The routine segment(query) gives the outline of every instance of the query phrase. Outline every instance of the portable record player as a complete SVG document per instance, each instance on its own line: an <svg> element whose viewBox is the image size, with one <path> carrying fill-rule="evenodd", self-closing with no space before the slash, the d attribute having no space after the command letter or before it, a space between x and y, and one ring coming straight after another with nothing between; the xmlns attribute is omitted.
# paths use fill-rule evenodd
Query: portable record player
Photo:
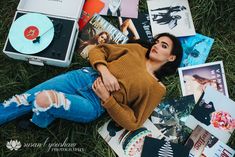
<svg viewBox="0 0 235 157"><path fill-rule="evenodd" d="M41 65L41 66L46 64L51 65L62 67L66 67L70 65L74 51L77 38L78 34L78 26L77 21L80 17L83 5L85 0L21 0L18 6L3 50L4 53L11 58L28 61L30 64Z"/></svg>

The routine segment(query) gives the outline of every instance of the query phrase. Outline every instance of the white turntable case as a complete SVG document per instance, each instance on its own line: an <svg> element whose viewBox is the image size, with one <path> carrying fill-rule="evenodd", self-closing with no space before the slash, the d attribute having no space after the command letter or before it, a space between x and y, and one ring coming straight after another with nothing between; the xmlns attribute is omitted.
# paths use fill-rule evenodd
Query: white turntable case
<svg viewBox="0 0 235 157"><path fill-rule="evenodd" d="M6 49L7 44L9 39L7 38L3 51L5 54L11 58L28 61L30 64L39 65L43 66L45 64L57 66L62 67L66 67L70 65L74 51L77 39L78 33L78 26L77 22L80 17L84 3L85 0L20 0L15 16L13 21L14 21L18 13L29 13L27 12L41 13L49 17L63 19L73 20L74 24L72 28L68 46L66 54L64 59L63 60L44 57L32 55L28 55L20 53L13 52Z"/></svg>

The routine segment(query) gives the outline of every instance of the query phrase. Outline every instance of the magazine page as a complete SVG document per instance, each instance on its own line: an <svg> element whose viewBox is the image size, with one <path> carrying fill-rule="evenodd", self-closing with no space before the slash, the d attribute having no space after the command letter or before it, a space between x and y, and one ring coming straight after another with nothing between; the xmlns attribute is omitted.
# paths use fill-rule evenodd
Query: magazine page
<svg viewBox="0 0 235 157"><path fill-rule="evenodd" d="M185 142L186 147L190 148L190 157L233 157L235 153L235 151L227 145L214 136L199 125L197 125L197 126L193 131L186 143Z"/></svg>
<svg viewBox="0 0 235 157"><path fill-rule="evenodd" d="M149 15L150 14L146 13L139 12L138 14L138 18L130 18L118 17L119 25L121 31L126 35L127 35L130 40L139 40L139 39L146 42L150 42L153 41L153 37L150 22Z"/></svg>
<svg viewBox="0 0 235 157"><path fill-rule="evenodd" d="M227 143L231 135L235 128L235 102L216 90L212 87L211 86L207 86L202 96L199 100L197 104L195 106L191 114L186 121L185 125L192 129L194 129L197 125L201 126L220 140L225 143Z"/></svg>
<svg viewBox="0 0 235 157"><path fill-rule="evenodd" d="M114 121L110 120L103 125L103 126L99 128L98 132L109 145L115 152L119 157L130 157L132 156L139 157L141 156L142 148L144 142L144 138L147 136L156 138L161 139L163 138L162 134L158 130L151 122L151 121L147 119L143 126L138 129L134 131L128 131L117 125Z"/></svg>
<svg viewBox="0 0 235 157"><path fill-rule="evenodd" d="M203 151L201 156L210 157L234 157L235 153L235 150L234 150L224 143L219 140L215 136L211 135L211 137L208 142L206 146Z"/></svg>
<svg viewBox="0 0 235 157"><path fill-rule="evenodd" d="M137 18L138 16L139 0L102 0L105 4L104 8L101 10L100 14L102 15L115 16L128 17L133 18Z"/></svg>
<svg viewBox="0 0 235 157"><path fill-rule="evenodd" d="M189 157L189 149L186 147L180 144L176 144L169 141L160 140L155 138L147 137L146 137L144 141L144 143L142 152L141 157Z"/></svg>
<svg viewBox="0 0 235 157"><path fill-rule="evenodd" d="M81 31L86 24L95 13L99 13L103 8L104 7L104 3L100 0L86 0L84 4L81 17L78 22L79 26L79 31Z"/></svg>
<svg viewBox="0 0 235 157"><path fill-rule="evenodd" d="M188 0L148 0L147 2L150 18L150 20L153 36L155 36L160 33L167 32L168 32L178 37L182 36L186 36L195 35L195 30L190 10L188 2Z"/></svg>
<svg viewBox="0 0 235 157"><path fill-rule="evenodd" d="M197 125L188 139L185 144L185 146L189 148L190 149L190 153L189 157L201 157L201 155L203 151L211 137L211 134L200 126L198 125Z"/></svg>
<svg viewBox="0 0 235 157"><path fill-rule="evenodd" d="M150 117L150 119L152 122L159 130L163 135L164 133L164 139L171 142L183 144L191 134L192 130L186 126L185 125L186 120L191 113L195 105L195 103L193 95L189 95L189 96L182 97L175 99L164 100L164 101L160 103L158 107L156 107Z"/></svg>
<svg viewBox="0 0 235 157"><path fill-rule="evenodd" d="M205 63L214 41L215 40L211 38L201 34L196 33L196 35L195 36L181 37L179 39L181 42L183 49L183 58L180 67L184 67L188 66L197 65Z"/></svg>
<svg viewBox="0 0 235 157"><path fill-rule="evenodd" d="M96 45L104 43L121 44L123 44L127 42L128 41L128 37L123 34L120 30L115 27L102 17L100 15L96 14L94 14L92 18L90 20L82 30L79 34L78 40L79 44L78 48L78 52L83 58L87 59L89 50Z"/></svg>
<svg viewBox="0 0 235 157"><path fill-rule="evenodd" d="M211 86L218 90L220 92L229 97L228 92L227 85L225 77L224 69L222 61L218 61L214 62L208 63L198 65L180 68L178 68L179 75L182 92L183 95L191 95L193 94L195 98L196 103L206 87L207 86Z"/></svg>

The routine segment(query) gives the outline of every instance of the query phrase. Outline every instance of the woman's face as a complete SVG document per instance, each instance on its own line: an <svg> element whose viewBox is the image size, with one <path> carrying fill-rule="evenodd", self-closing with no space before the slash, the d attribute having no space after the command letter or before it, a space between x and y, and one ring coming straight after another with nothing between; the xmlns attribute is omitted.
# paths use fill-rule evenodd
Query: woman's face
<svg viewBox="0 0 235 157"><path fill-rule="evenodd" d="M100 44L105 43L108 37L107 36L105 33L102 33L98 38L97 40L99 45Z"/></svg>
<svg viewBox="0 0 235 157"><path fill-rule="evenodd" d="M160 62L165 62L163 63L170 61L174 61L175 59L175 55L172 55L171 52L173 47L173 43L171 39L166 36L163 36L161 37L155 41L155 43L152 47L150 51L150 53L149 57L152 61L153 60Z"/></svg>

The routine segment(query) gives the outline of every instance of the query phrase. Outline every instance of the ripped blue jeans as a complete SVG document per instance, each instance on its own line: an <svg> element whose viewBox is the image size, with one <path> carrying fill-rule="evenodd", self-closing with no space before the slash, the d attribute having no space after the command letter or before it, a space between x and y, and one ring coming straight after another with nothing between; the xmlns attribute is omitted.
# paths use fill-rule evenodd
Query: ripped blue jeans
<svg viewBox="0 0 235 157"><path fill-rule="evenodd" d="M92 85L95 80L99 75L97 71L96 71L90 67L85 67L78 70L74 70L58 76L46 81L20 95L15 95L10 99L0 104L0 125L28 113L32 110L33 114L31 121L38 126L44 128L48 126L51 122L57 118L60 118L83 123L89 122L94 120L98 118L104 111L99 98L92 89ZM47 93L49 91L54 94L54 97L57 98L56 103L54 103L49 99L51 103L48 107L41 107L37 104L35 100L37 95L41 92Z"/></svg>

